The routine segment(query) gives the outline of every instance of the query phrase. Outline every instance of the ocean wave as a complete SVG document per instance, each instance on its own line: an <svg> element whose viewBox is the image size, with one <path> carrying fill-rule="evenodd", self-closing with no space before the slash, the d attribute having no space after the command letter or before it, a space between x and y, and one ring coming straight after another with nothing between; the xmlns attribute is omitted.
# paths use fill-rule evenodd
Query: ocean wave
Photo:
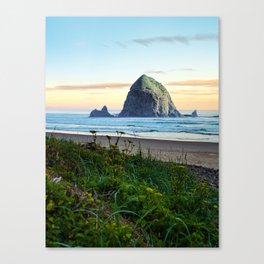
<svg viewBox="0 0 264 264"><path fill-rule="evenodd" d="M219 135L219 133L217 132L209 132L203 131L205 132L201 131L187 131L181 130L183 131L179 131L176 133L186 133L193 134L208 135Z"/></svg>
<svg viewBox="0 0 264 264"><path fill-rule="evenodd" d="M178 134L184 133L191 138L200 135L204 138L211 138L218 137L219 133L219 128L218 115L213 115L213 112L212 115L204 116L197 118L121 118L123 119L115 118L105 118L89 119L87 115L73 114L46 114L46 129L53 130L84 132L89 132L91 130L95 130L99 133L116 133L116 131L122 131L129 135L139 134L143 134L145 133L151 136L158 135L165 138L167 134L172 138L178 138Z"/></svg>

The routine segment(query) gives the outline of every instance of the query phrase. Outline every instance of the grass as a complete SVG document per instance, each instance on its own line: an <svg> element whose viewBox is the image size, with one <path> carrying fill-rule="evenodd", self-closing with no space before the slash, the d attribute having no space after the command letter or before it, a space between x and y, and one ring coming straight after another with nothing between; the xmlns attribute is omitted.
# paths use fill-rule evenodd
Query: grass
<svg viewBox="0 0 264 264"><path fill-rule="evenodd" d="M154 159L150 156L144 158L140 152L135 155L128 155L126 151L120 151L117 144L110 144L108 149L96 144L96 140L84 146L68 141L58 140L52 137L46 137L46 247L218 247L218 190L193 176L187 166L180 165L172 162L164 162Z"/></svg>

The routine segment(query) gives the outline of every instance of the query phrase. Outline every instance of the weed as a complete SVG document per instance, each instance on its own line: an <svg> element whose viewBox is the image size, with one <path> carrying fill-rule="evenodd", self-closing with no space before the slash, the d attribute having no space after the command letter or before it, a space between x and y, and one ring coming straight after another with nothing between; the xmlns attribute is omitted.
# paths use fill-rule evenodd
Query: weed
<svg viewBox="0 0 264 264"><path fill-rule="evenodd" d="M180 165L173 162L162 162L148 155L145 159L141 152L131 155L133 142L126 141L125 150L120 151L118 147L118 140L116 144L111 144L111 137L109 137L109 148L104 148L96 143L96 130L94 134L93 147L87 147L68 141L47 137L46 143L46 247L218 247L218 191L205 182L195 177L185 165ZM180 160L184 163L186 157ZM119 133L119 139L123 135Z"/></svg>

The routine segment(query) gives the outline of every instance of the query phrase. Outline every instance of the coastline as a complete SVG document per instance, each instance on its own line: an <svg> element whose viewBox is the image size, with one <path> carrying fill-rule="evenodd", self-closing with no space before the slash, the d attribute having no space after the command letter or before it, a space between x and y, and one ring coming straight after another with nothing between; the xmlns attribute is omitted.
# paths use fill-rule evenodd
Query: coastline
<svg viewBox="0 0 264 264"><path fill-rule="evenodd" d="M172 161L182 163L189 165L201 166L207 168L218 170L219 166L219 144L214 142L183 141L179 141L164 139L156 139L133 137L132 136L122 135L119 141L118 145L121 149L125 149L128 142L126 141L130 140L133 141L134 147L131 153L136 153L141 149L142 153L146 155L151 154L151 156L163 161ZM77 143L84 143L93 141L93 136L89 134L74 133L62 131L46 131L46 136L52 136L58 139L71 140ZM98 143L104 146L110 145L106 136L101 135L97 135L97 143ZM113 144L117 141L117 136L111 136L111 143Z"/></svg>

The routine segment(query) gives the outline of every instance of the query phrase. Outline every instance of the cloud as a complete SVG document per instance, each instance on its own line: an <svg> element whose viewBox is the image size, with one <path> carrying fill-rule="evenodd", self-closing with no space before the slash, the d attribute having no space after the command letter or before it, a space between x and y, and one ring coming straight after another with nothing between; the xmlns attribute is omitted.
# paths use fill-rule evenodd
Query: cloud
<svg viewBox="0 0 264 264"><path fill-rule="evenodd" d="M49 91L77 91L75 90L82 91L89 91L97 89L110 89L125 88L130 86L132 84L128 83L96 83L98 84L94 84L72 85L60 85L52 87L46 87L46 90Z"/></svg>
<svg viewBox="0 0 264 264"><path fill-rule="evenodd" d="M170 90L170 93L173 94L188 96L188 95L195 96L200 96L217 95L218 93L218 80L216 79L212 79L210 80L191 80L181 81L169 82L164 85L168 86L181 87L187 87L183 89L180 89L177 88L173 90Z"/></svg>
<svg viewBox="0 0 264 264"><path fill-rule="evenodd" d="M119 41L114 42L119 46L125 49L126 47L127 49L127 45Z"/></svg>
<svg viewBox="0 0 264 264"><path fill-rule="evenodd" d="M179 69L163 70L148 70L144 72L147 74L165 74L170 72L181 71L194 71L194 69L190 68L179 68Z"/></svg>
<svg viewBox="0 0 264 264"><path fill-rule="evenodd" d="M192 68L181 68L179 69L177 70L179 71L196 71ZM175 71L177 71L176 69Z"/></svg>
<svg viewBox="0 0 264 264"><path fill-rule="evenodd" d="M218 80L216 79L212 79L214 80L195 80L179 81L169 82L165 83L165 85L174 86L199 86L214 87L218 87Z"/></svg>
<svg viewBox="0 0 264 264"><path fill-rule="evenodd" d="M150 71L145 71L146 74L163 74L168 72L169 71L155 70L148 70Z"/></svg>
<svg viewBox="0 0 264 264"><path fill-rule="evenodd" d="M195 35L190 36L184 35L164 36L160 36L148 38L143 38L133 39L132 41L136 43L144 46L148 46L155 43L180 43L186 45L193 41L210 41L219 39L217 34L197 34Z"/></svg>
<svg viewBox="0 0 264 264"><path fill-rule="evenodd" d="M170 91L170 94L187 95L199 96L212 95L218 94L218 90L209 91L207 90L196 90L192 89L190 90L186 90L180 89L182 90L178 90Z"/></svg>
<svg viewBox="0 0 264 264"><path fill-rule="evenodd" d="M168 82L164 84L169 90L170 94L175 94L189 96L187 95L200 96L214 95L218 94L218 79L212 79L210 80L192 80L180 81ZM132 85L129 83L111 82L113 83L107 83L85 84L63 85L59 85L52 87L47 87L46 90L47 92L66 91L88 91L93 94L105 94L106 91L112 89L119 89L128 88ZM183 89L178 89L181 87L187 87ZM180 87L178 88L173 89L173 87Z"/></svg>

